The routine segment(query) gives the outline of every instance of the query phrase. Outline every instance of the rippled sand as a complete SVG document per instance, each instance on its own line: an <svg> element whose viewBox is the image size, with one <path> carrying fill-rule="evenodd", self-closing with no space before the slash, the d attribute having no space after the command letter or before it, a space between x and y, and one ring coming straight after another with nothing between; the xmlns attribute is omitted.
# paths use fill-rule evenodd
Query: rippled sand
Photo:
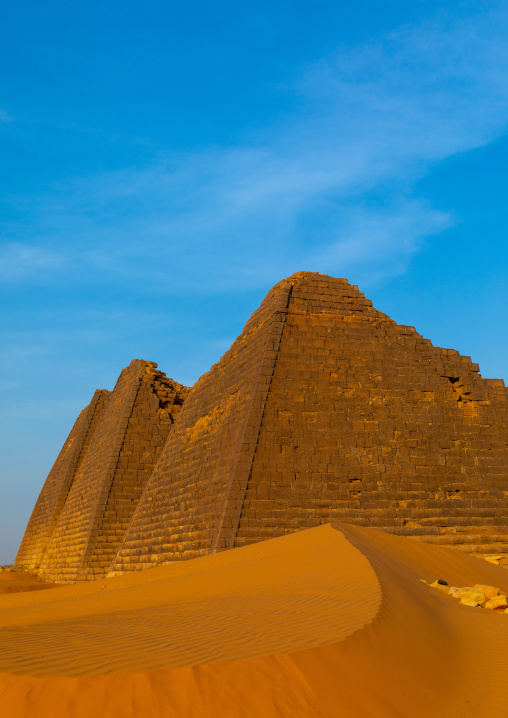
<svg viewBox="0 0 508 718"><path fill-rule="evenodd" d="M473 557L369 529L342 525L323 526L227 552L82 585L58 587L52 590L0 596L0 706L8 718L91 718L182 718L273 717L416 718L427 716L508 716L508 615L465 607L421 582L442 578L455 585L493 584L508 592L508 570Z"/></svg>

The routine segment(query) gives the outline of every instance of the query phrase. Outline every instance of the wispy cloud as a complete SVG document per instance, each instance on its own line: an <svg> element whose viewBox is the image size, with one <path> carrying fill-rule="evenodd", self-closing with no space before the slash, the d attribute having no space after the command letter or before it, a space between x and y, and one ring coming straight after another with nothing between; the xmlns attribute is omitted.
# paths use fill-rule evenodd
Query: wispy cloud
<svg viewBox="0 0 508 718"><path fill-rule="evenodd" d="M131 276L177 292L237 288L262 285L302 268L376 281L404 271L426 237L442 232L454 219L436 210L414 192L415 182L444 159L492 141L505 131L508 115L508 44L508 12L499 9L469 22L445 20L414 29L405 29L362 47L340 48L335 54L300 70L283 91L300 97L299 112L274 121L245 146L211 148L205 152L167 156L151 166L107 173L57 187L36 206L34 225L11 229L14 243L4 259L3 279L20 278L26 269L55 275L72 267L84 281L110 281Z"/></svg>
<svg viewBox="0 0 508 718"><path fill-rule="evenodd" d="M20 243L8 243L4 248L0 249L0 280L8 281L17 280L41 272L48 272L62 266L66 261L65 257L52 250Z"/></svg>
<svg viewBox="0 0 508 718"><path fill-rule="evenodd" d="M411 259L421 248L426 237L440 233L454 222L450 215L434 210L422 202L406 201L398 205L392 205L386 210L368 211L358 208L347 213L340 234L344 239L326 245L310 258L310 262L314 267L331 266L336 268L345 267L356 275L362 277L362 283L372 285L405 272Z"/></svg>
<svg viewBox="0 0 508 718"><path fill-rule="evenodd" d="M14 119L5 109L1 108L0 109L0 122L5 123L7 123L13 121Z"/></svg>
<svg viewBox="0 0 508 718"><path fill-rule="evenodd" d="M50 354L48 347L41 344L32 344L20 343L19 345L13 344L9 340L9 344L0 349L0 364L4 370L28 359L31 360L35 358ZM4 334L4 338L8 340L12 338ZM8 380L4 386L9 384ZM10 366L6 367L8 363Z"/></svg>

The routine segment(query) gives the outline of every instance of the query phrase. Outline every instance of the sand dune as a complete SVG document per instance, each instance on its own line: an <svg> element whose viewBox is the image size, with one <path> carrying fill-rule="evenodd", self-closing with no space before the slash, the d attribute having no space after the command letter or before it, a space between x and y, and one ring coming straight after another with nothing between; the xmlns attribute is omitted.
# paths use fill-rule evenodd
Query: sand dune
<svg viewBox="0 0 508 718"><path fill-rule="evenodd" d="M508 592L508 571L477 558L368 529L344 525L324 526L223 553L93 583L0 597L0 703L7 718L87 718L94 713L101 718L216 717L300 717L418 718L422 716L508 716L508 615L463 606L421 582L442 578L456 585L493 584Z"/></svg>
<svg viewBox="0 0 508 718"><path fill-rule="evenodd" d="M32 574L20 572L13 572L8 570L0 572L0 595L10 593L18 593L30 591L35 591L43 589L54 588L54 584L42 582L38 577Z"/></svg>

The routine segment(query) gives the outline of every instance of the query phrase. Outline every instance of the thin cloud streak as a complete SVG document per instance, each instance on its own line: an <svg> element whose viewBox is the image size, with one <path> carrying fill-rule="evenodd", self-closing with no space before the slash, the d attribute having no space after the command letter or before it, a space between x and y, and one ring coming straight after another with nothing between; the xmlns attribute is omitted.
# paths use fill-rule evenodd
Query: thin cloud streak
<svg viewBox="0 0 508 718"><path fill-rule="evenodd" d="M256 143L242 147L214 148L195 154L174 155L142 169L129 168L55 187L52 195L40 198L33 227L11 227L13 242L0 261L0 275L6 282L36 276L62 282L70 269L85 282L121 281L131 277L167 292L239 290L262 285L302 268L343 275L352 273L370 283L403 273L426 239L452 225L454 218L429 206L423 198L414 196L414 184L440 161L490 142L504 133L508 117L508 87L504 79L508 70L507 13L502 10L485 15L481 22L432 23L423 28L403 30L368 46L340 49L335 55L304 69L285 90L303 98L299 114L264 129ZM171 288L166 278L171 269Z"/></svg>
<svg viewBox="0 0 508 718"><path fill-rule="evenodd" d="M348 239L332 243L309 260L313 266L344 266L350 269L367 284L371 285L406 272L413 255L421 249L426 236L438 234L454 224L451 215L433 210L424 204L412 201L397 206L396 211L365 213L359 210L351 212L341 233Z"/></svg>
<svg viewBox="0 0 508 718"><path fill-rule="evenodd" d="M55 251L35 246L28 246L21 243L8 243L0 252L0 280L7 281L24 277L40 271L48 271L62 266L66 261L65 257Z"/></svg>

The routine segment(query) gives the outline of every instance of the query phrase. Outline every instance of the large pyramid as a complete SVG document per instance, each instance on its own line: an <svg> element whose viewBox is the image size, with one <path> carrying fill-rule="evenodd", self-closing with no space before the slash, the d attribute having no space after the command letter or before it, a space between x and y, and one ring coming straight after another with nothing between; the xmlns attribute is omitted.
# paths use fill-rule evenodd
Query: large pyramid
<svg viewBox="0 0 508 718"><path fill-rule="evenodd" d="M145 568L164 562L190 558L336 520L371 526L424 540L478 552L508 551L508 393L502 380L482 379L477 365L453 350L436 348L411 327L397 325L345 280L302 271L274 286L228 352L191 388L141 496L138 486L128 527L124 521L100 564L102 571L120 572ZM63 548L73 530L55 486L65 493L78 451L66 443L39 500L46 525L55 524L52 507L61 512L38 571L54 580L92 577L90 547L77 577L74 563ZM97 394L85 418L79 418L73 433L98 412L102 394ZM31 545L37 521L32 517L22 547ZM97 540L97 520L88 524L89 544ZM81 492L72 482L69 494Z"/></svg>

